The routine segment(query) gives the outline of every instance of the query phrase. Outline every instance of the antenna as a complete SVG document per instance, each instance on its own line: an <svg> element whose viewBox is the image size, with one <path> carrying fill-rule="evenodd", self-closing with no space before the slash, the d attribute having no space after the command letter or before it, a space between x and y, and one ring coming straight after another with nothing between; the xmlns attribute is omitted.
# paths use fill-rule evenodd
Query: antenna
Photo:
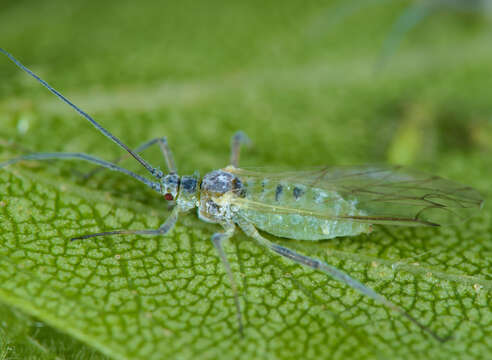
<svg viewBox="0 0 492 360"><path fill-rule="evenodd" d="M30 75L56 96L71 107L87 120L99 131L129 153L132 156L153 176L159 179L163 177L163 172L153 167L119 139L103 127L89 115L77 106L42 79L25 66L12 55L4 49L0 48L0 52L4 54L23 71Z"/></svg>

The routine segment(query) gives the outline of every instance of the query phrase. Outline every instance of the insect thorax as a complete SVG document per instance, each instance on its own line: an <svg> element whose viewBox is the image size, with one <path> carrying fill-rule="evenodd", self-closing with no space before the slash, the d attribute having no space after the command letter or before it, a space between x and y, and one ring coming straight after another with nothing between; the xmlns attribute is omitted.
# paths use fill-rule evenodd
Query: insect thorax
<svg viewBox="0 0 492 360"><path fill-rule="evenodd" d="M198 173L191 176L185 175L180 178L178 182L179 186L179 189L176 200L177 206L179 206L181 212L185 212L194 208L199 205L199 194L198 190L199 184L199 177Z"/></svg>
<svg viewBox="0 0 492 360"><path fill-rule="evenodd" d="M243 196L244 190L242 182L234 175L228 172L221 170L216 170L209 173L204 176L201 183L199 207L198 215L202 220L215 223L228 222L232 220L235 210L230 201L233 197Z"/></svg>

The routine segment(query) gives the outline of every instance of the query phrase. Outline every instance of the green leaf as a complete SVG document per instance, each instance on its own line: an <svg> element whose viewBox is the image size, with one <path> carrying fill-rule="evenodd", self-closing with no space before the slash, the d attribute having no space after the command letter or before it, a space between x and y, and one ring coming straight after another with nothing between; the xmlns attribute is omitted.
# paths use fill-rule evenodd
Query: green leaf
<svg viewBox="0 0 492 360"><path fill-rule="evenodd" d="M453 336L446 344L438 343L403 317L325 275L268 254L239 231L225 247L239 286L245 326L244 339L239 334L231 288L210 238L220 227L202 222L192 213L182 217L171 233L163 237L120 236L70 242L69 237L106 230L157 228L170 213L163 199L130 178L107 171L84 181L78 173L92 169L86 163L30 162L0 170L0 359L18 358L211 359L251 358L358 359L386 358L481 359L490 354L492 329L492 213L488 205L469 221L437 229L377 226L372 234L317 242L269 239L335 266L392 300L440 336ZM331 8L287 2L231 3L122 5L116 2L87 2L82 9L62 1L49 6L36 3L24 8L14 2L0 13L0 33L5 34L3 45L133 148L155 136L167 135L181 174L210 171L228 164L230 135L241 128L253 139L253 147L242 152L241 165L302 168L323 164L402 162L487 191L492 173L490 151L490 85L491 71L490 26L477 20L473 31L465 26L470 18L440 18L412 33L413 41L393 56L387 69L375 76L372 69L382 38L400 8L375 8L346 20L323 36L322 16ZM2 58L0 65L0 132L1 160L29 151L83 151L110 160L122 152L87 123ZM157 148L144 154L152 164L164 166ZM127 159L123 165L139 172L138 165ZM22 34L11 30L22 26Z"/></svg>

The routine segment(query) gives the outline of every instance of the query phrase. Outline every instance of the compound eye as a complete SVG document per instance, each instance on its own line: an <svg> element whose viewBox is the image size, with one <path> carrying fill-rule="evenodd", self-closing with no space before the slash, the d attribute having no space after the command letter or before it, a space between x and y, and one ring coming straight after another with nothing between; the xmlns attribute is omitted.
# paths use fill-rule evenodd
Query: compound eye
<svg viewBox="0 0 492 360"><path fill-rule="evenodd" d="M172 194L168 193L164 194L164 196L165 200L170 201L172 201L174 198Z"/></svg>

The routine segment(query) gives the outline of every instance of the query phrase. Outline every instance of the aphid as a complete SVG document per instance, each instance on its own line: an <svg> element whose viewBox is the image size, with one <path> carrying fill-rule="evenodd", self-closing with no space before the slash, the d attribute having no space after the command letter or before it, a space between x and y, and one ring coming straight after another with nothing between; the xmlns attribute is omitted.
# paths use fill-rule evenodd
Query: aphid
<svg viewBox="0 0 492 360"><path fill-rule="evenodd" d="M72 159L81 160L128 175L151 188L175 205L169 217L158 229L132 230L116 230L84 235L72 239L87 239L92 237L130 234L163 236L172 229L181 214L197 208L201 220L221 225L223 230L212 235L211 240L217 250L231 284L234 297L239 329L242 335L243 327L238 293L227 257L223 249L224 242L232 237L237 227L270 251L307 267L323 272L404 316L440 342L447 340L436 334L400 307L347 274L324 262L298 253L271 241L261 235L258 229L276 236L300 240L317 240L368 233L372 230L372 224L384 224L414 226L438 226L456 218L466 218L470 212L482 206L483 201L477 190L434 176L430 176L396 167L372 166L329 167L299 172L268 173L238 168L240 146L247 141L246 135L240 131L232 137L230 165L222 169L211 171L201 178L198 174L178 176L171 151L165 138L156 138L132 150L87 114L23 65L5 50L0 49L12 61L85 118L99 131L125 150L143 166L154 179L150 180L115 164L83 153L34 153L9 160L0 164L0 168L25 160ZM165 174L140 157L139 152L155 144L160 144L169 173Z"/></svg>

